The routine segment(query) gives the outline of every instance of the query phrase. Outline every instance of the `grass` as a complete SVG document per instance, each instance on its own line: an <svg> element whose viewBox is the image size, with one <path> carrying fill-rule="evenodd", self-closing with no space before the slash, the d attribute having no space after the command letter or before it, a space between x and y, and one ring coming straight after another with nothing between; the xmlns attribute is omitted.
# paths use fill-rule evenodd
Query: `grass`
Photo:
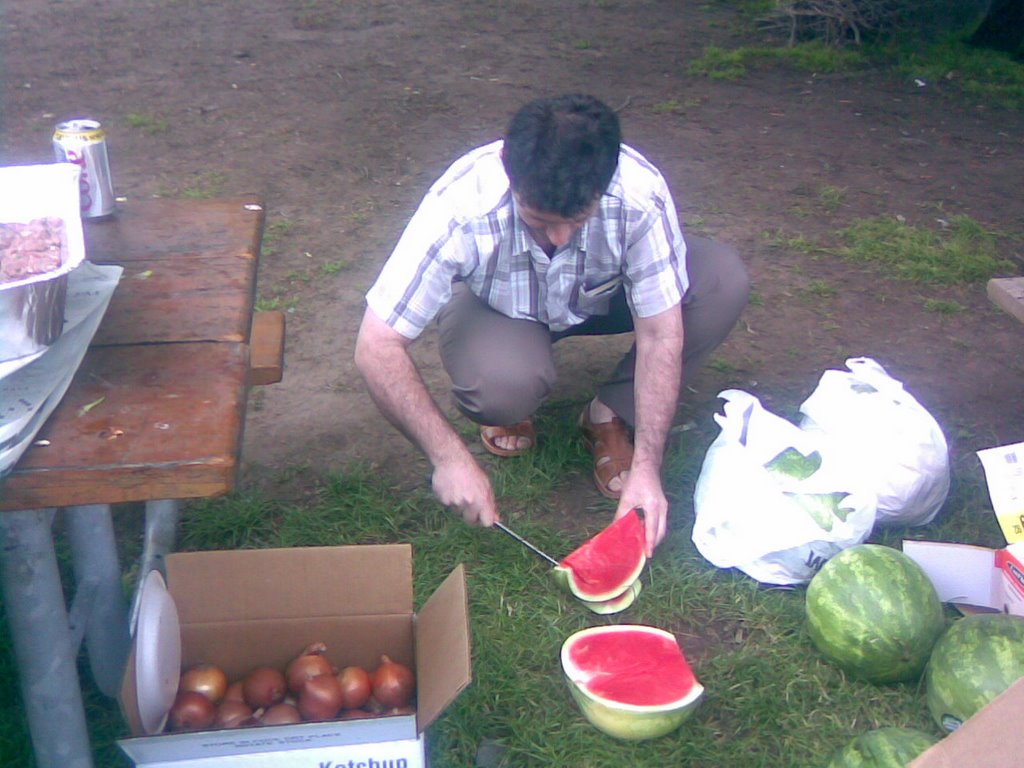
<svg viewBox="0 0 1024 768"><path fill-rule="evenodd" d="M687 66L688 73L697 76L703 76L713 80L737 80L743 78L751 67L761 66L770 62L782 62L808 72L823 74L859 69L869 61L862 51L836 48L818 43L805 43L790 47L751 46L728 50L715 46L708 47L701 56L691 61Z"/></svg>
<svg viewBox="0 0 1024 768"><path fill-rule="evenodd" d="M914 282L924 285L949 286L978 284L1001 274L1016 274L1017 266L1000 255L1000 240L1007 236L989 230L967 215L955 215L944 219L936 219L937 227L913 226L902 217L882 216L856 220L837 232L839 245L831 247L798 233L794 234L778 229L762 233L763 240L771 248L783 249L816 257L820 254L834 254L850 261L872 265L886 277ZM953 299L923 298L922 309L933 314L951 316L963 312L965 307ZM821 280L811 280L800 292L805 299L826 299L837 295L837 288ZM826 187L819 196L822 200L841 199L841 189L834 198ZM803 271L799 264L791 268L796 275Z"/></svg>
<svg viewBox="0 0 1024 768"><path fill-rule="evenodd" d="M913 226L894 217L875 217L856 221L838 233L843 243L838 252L848 259L876 264L889 276L924 283L944 285L976 283L1013 268L1012 264L998 255L996 234L987 230L968 216L958 215L950 218L946 227L935 229Z"/></svg>
<svg viewBox="0 0 1024 768"><path fill-rule="evenodd" d="M936 733L916 683L877 686L851 680L817 654L804 628L803 589L768 589L735 571L715 569L698 554L688 536L693 524L692 492L715 430L710 419L672 439L665 465L666 488L673 505L673 527L643 576L645 589L632 609L619 616L596 617L555 588L544 565L524 549L497 533L465 525L433 500L426 483L399 490L384 476L358 464L333 477L304 503L280 503L249 492L186 506L180 523L179 550L408 542L414 547L415 601L419 606L456 564L467 567L474 681L429 731L430 764L436 768L472 766L478 744L489 739L506 747L506 766L646 766L819 767L828 755L856 734L880 725L904 725ZM558 661L559 646L569 634L588 625L635 621L675 631L707 690L707 697L690 722L663 739L633 744L612 740L591 727L579 714L562 679ZM567 477L588 472L588 458L572 430L577 404L553 405L542 410L538 425L545 437L536 452L516 460L490 461L500 506L516 530L555 555L566 553L607 522L611 506L558 525L541 512L565 487ZM939 520L925 528L879 530L873 539L897 547L904 536L999 546L1001 540L978 463L969 455L955 464L952 490ZM7 629L0 636L0 753L3 765L30 765L25 728L16 689ZM125 733L116 705L94 692L86 682L88 715L97 768L127 765L113 742Z"/></svg>
<svg viewBox="0 0 1024 768"><path fill-rule="evenodd" d="M200 177L192 184L179 189L179 196L188 199L206 199L222 196L226 193L227 175L218 171L214 171L205 174Z"/></svg>
<svg viewBox="0 0 1024 768"><path fill-rule="evenodd" d="M955 38L951 37L938 42L919 47L898 49L892 54L898 65L899 70L908 77L917 77L927 82L938 83L958 88L969 95L1013 109L1024 109L1024 63L1013 59L1009 54L972 47Z"/></svg>
<svg viewBox="0 0 1024 768"><path fill-rule="evenodd" d="M192 199L208 199L225 195L227 188L227 177L225 173L218 171L210 171L195 178L191 183L184 186L173 188L161 188L158 194L162 197Z"/></svg>
<svg viewBox="0 0 1024 768"><path fill-rule="evenodd" d="M296 296L290 296L283 299L278 295L273 297L258 297L254 303L254 311L269 311L283 309L291 311L298 307L301 301L300 297Z"/></svg>
<svg viewBox="0 0 1024 768"><path fill-rule="evenodd" d="M903 76L930 84L958 90L971 97L1012 109L1024 109L1024 64L1007 53L970 46L964 41L969 33L951 33L936 41L921 40L907 34L900 42L884 42L861 46L836 47L814 41L800 42L791 46L746 46L730 49L711 46L699 57L688 62L687 72L692 75L727 81L742 79L752 69L772 63L782 63L804 71L820 74L857 71L870 66L892 67ZM765 3L750 3L739 9L741 14L754 19L765 12Z"/></svg>
<svg viewBox="0 0 1024 768"><path fill-rule="evenodd" d="M818 201L825 210L830 213L834 213L843 205L845 197L846 189L837 187L832 185L822 185L818 192Z"/></svg>
<svg viewBox="0 0 1024 768"><path fill-rule="evenodd" d="M161 116L148 113L129 113L125 115L125 122L131 127L142 131L147 134L152 135L164 133L169 130L169 122Z"/></svg>
<svg viewBox="0 0 1024 768"><path fill-rule="evenodd" d="M956 315L966 311L966 307L955 300L949 299L943 299L927 298L923 303L923 307L926 311L941 315Z"/></svg>
<svg viewBox="0 0 1024 768"><path fill-rule="evenodd" d="M282 241L292 232L295 227L295 222L287 218L277 218L268 222L264 229L263 239L261 245L261 251L264 256L268 256L275 253L279 250Z"/></svg>

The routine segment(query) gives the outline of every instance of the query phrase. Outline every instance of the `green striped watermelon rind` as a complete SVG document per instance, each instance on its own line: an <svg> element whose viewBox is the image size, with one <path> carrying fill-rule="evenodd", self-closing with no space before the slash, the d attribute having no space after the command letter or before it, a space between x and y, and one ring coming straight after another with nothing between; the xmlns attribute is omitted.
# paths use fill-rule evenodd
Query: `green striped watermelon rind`
<svg viewBox="0 0 1024 768"><path fill-rule="evenodd" d="M897 727L883 727L860 734L852 739L833 756L826 768L902 768L939 741L936 737L917 729Z"/></svg>
<svg viewBox="0 0 1024 768"><path fill-rule="evenodd" d="M806 612L811 639L822 654L854 677L880 684L918 679L924 670L933 646L945 628L945 616L941 602L930 579L915 562L899 550L877 544L861 544L847 548L831 558L811 580L806 591Z"/></svg>
<svg viewBox="0 0 1024 768"><path fill-rule="evenodd" d="M927 706L934 720L946 731L953 731L1024 675L1024 618L1006 614L977 614L963 617L955 621L937 642L926 669L925 688Z"/></svg>
<svg viewBox="0 0 1024 768"><path fill-rule="evenodd" d="M577 668L570 658L571 648L577 642L594 633L642 631L658 635L676 644L675 638L671 633L651 626L622 624L587 628L574 633L563 644L560 655L563 671L573 698L588 721L607 735L624 740L636 741L656 738L666 735L679 727L692 715L703 699L704 687L694 677L689 691L677 701L658 705L640 705L609 701L593 694L588 690L584 681L586 674Z"/></svg>
<svg viewBox="0 0 1024 768"><path fill-rule="evenodd" d="M620 595L604 601L596 601L580 600L581 604L593 613L600 615L610 615L622 612L633 604L642 590L642 581L638 578Z"/></svg>

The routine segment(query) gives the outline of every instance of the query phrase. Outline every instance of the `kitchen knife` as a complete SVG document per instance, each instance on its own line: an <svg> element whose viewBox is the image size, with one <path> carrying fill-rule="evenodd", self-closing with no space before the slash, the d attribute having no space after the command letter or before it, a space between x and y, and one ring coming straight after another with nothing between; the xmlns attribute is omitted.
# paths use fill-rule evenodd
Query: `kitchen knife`
<svg viewBox="0 0 1024 768"><path fill-rule="evenodd" d="M525 546L533 552L551 564L555 566L559 565L559 562L525 539L510 529L499 521L495 521L494 526L517 541Z"/></svg>

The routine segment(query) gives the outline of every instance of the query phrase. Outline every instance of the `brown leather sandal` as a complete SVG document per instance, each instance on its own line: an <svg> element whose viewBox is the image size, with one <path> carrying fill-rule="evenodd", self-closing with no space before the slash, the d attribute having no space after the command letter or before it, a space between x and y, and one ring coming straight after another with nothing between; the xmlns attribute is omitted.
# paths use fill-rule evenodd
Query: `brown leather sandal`
<svg viewBox="0 0 1024 768"><path fill-rule="evenodd" d="M582 432L585 444L594 457L593 477L599 492L608 499L616 500L620 498L621 491L612 490L609 486L610 481L630 469L633 456L633 447L626 424L616 416L610 422L595 424L590 420L590 408L588 403L579 419L578 425Z"/></svg>
<svg viewBox="0 0 1024 768"><path fill-rule="evenodd" d="M527 419L515 424L504 426L481 426L480 431L481 440L486 450L497 456L504 457L511 457L523 455L534 448L536 444L536 435L532 420ZM523 438L528 441L526 445L515 449L502 448L494 442L496 438L515 437L517 446Z"/></svg>

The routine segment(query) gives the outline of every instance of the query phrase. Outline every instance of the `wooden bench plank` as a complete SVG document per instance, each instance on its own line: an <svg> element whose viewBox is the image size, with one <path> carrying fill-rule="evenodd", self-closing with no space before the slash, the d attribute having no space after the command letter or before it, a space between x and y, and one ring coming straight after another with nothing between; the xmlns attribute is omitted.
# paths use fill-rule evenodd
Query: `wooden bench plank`
<svg viewBox="0 0 1024 768"><path fill-rule="evenodd" d="M259 311L253 314L250 340L250 364L248 382L250 386L257 386L278 383L283 379L286 318L282 311Z"/></svg>
<svg viewBox="0 0 1024 768"><path fill-rule="evenodd" d="M1014 277L1012 278L994 278L989 280L987 286L987 293L989 297L996 305L1016 318L1020 322L1024 323L1024 277Z"/></svg>

